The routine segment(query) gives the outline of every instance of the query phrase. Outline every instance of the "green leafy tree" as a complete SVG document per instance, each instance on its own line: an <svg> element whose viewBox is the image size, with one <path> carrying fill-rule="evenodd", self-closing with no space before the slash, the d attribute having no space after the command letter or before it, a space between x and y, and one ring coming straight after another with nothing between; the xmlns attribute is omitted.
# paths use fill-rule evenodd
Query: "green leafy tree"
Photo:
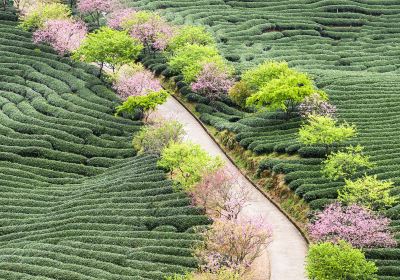
<svg viewBox="0 0 400 280"><path fill-rule="evenodd" d="M127 113L131 114L139 112L144 116L144 120L147 121L150 114L155 110L158 105L165 103L169 95L166 90L162 90L158 91L151 91L147 94L138 96L129 96L125 102L121 105L116 107L116 117L123 113Z"/></svg>
<svg viewBox="0 0 400 280"><path fill-rule="evenodd" d="M103 27L95 32L88 35L81 45L79 49L74 52L73 57L75 59L90 63L94 62L99 64L100 68L100 75L105 64L110 65L114 72L115 68L136 59L144 47L139 41L132 38L126 32L114 30L108 27Z"/></svg>
<svg viewBox="0 0 400 280"><path fill-rule="evenodd" d="M177 50L171 58L170 57L169 64L170 68L175 71L180 72L183 74L185 82L189 83L195 80L196 76L200 73L203 68L203 65L207 63L212 62L219 67L224 70L228 70L230 71L223 58L219 55L218 51L215 46L206 46L194 44L188 44L183 47Z"/></svg>
<svg viewBox="0 0 400 280"><path fill-rule="evenodd" d="M244 72L242 76L241 81L247 85L251 91L255 92L259 90L259 89L267 84L274 79L278 79L282 76L287 76L295 71L289 68L288 63L284 61L278 62L280 61L265 61L265 62L255 67Z"/></svg>
<svg viewBox="0 0 400 280"><path fill-rule="evenodd" d="M287 75L282 75L278 78L271 80L263 86L255 93L250 96L246 101L246 105L249 107L254 107L258 109L266 108L270 110L277 110L279 109L289 114L295 110L297 104L301 103L306 97L311 95L316 92L312 81L307 74L291 71L291 73Z"/></svg>
<svg viewBox="0 0 400 280"><path fill-rule="evenodd" d="M20 26L24 29L32 31L37 29L43 27L46 21L52 19L66 19L71 16L71 12L70 8L66 5L59 3L48 3L50 4L44 3L46 4L39 4L34 8L30 10L20 18L21 22Z"/></svg>
<svg viewBox="0 0 400 280"><path fill-rule="evenodd" d="M215 45L215 41L213 37L210 33L206 31L205 27L201 26L195 26L187 25L180 28L177 33L170 41L168 45L168 51L174 52L178 49L184 46L188 44L194 45L193 44L206 46L209 45Z"/></svg>
<svg viewBox="0 0 400 280"><path fill-rule="evenodd" d="M310 245L310 246L306 261L306 269L309 279L318 280L373 280L377 279L376 275L377 269L375 263L366 260L364 253L360 249L356 249L344 241L340 241L337 245L328 242Z"/></svg>
<svg viewBox="0 0 400 280"><path fill-rule="evenodd" d="M363 147L359 145L355 147L351 146L346 148L345 151L341 151L334 153L330 154L327 159L323 163L323 167L322 172L327 178L331 179L336 180L340 178L350 178L356 174L356 173L373 167L375 165L369 161L369 156L363 155Z"/></svg>
<svg viewBox="0 0 400 280"><path fill-rule="evenodd" d="M157 162L159 166L168 170L172 179L176 182L176 187L181 190L190 191L196 184L200 182L203 175L207 172L213 172L223 165L222 159L219 157L212 157L198 145L188 142L183 143L172 143L164 149L161 155L161 159Z"/></svg>
<svg viewBox="0 0 400 280"><path fill-rule="evenodd" d="M326 146L327 153L333 143L339 143L348 140L356 135L356 129L354 125L351 125L346 122L338 124L336 120L326 116L311 115L308 120L308 123L302 126L299 131L299 141L306 145L313 145L318 144Z"/></svg>
<svg viewBox="0 0 400 280"><path fill-rule="evenodd" d="M140 154L144 153L148 153L160 155L163 149L169 145L172 142L176 143L181 142L185 133L184 130L183 125L177 121L164 121L162 122L157 122L151 126L145 126L137 133L133 139L132 143L135 150Z"/></svg>
<svg viewBox="0 0 400 280"><path fill-rule="evenodd" d="M232 86L229 91L229 95L230 97L235 103L243 108L246 107L246 99L251 96L252 92L253 93L244 81L239 81Z"/></svg>
<svg viewBox="0 0 400 280"><path fill-rule="evenodd" d="M348 205L353 204L357 204L362 205L367 208L378 211L384 210L389 207L395 204L398 200L398 196L392 196L391 191L393 188L393 182L389 181L384 181L380 180L375 176L365 176L365 177L358 179L354 181L349 180L345 180L345 185L342 190L338 190L338 200Z"/></svg>

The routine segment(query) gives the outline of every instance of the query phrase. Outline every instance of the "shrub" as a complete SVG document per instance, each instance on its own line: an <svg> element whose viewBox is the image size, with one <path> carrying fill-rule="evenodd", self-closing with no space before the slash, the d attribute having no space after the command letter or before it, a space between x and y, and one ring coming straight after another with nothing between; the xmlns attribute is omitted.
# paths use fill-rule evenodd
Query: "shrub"
<svg viewBox="0 0 400 280"><path fill-rule="evenodd" d="M148 94L139 96L129 96L126 100L122 105L116 107L116 116L120 115L123 113L133 114L139 111L143 116L145 121L147 121L150 114L155 110L157 106L163 104L167 99L169 95L167 91L163 90L157 91L150 91Z"/></svg>
<svg viewBox="0 0 400 280"><path fill-rule="evenodd" d="M352 246L344 241L339 241L338 244L333 244L328 242L317 244L313 244L310 246L306 261L306 269L309 279L337 280L358 279L370 280L377 279L376 275L377 269L374 263L370 261L367 261L362 251L351 247Z"/></svg>
<svg viewBox="0 0 400 280"><path fill-rule="evenodd" d="M204 96L209 98L212 100L219 99L220 96L227 93L230 88L233 84L233 80L229 76L225 69L221 69L219 66L214 63L205 63L200 73L196 77L196 79L191 85L192 90L203 95Z"/></svg>
<svg viewBox="0 0 400 280"><path fill-rule="evenodd" d="M190 44L178 49L170 59L168 63L173 71L181 72L183 74L185 82L189 83L195 80L196 76L200 73L203 68L203 65L211 61L221 69L226 69L226 66L222 58L219 54L215 46L205 46L194 44Z"/></svg>
<svg viewBox="0 0 400 280"><path fill-rule="evenodd" d="M246 84L253 93L254 93L274 79L277 79L282 76L287 76L288 74L294 72L288 66L287 62L267 61L243 73L241 81Z"/></svg>
<svg viewBox="0 0 400 280"><path fill-rule="evenodd" d="M390 192L393 187L393 182L389 181L384 181L378 180L376 176L365 176L365 177L358 179L355 181L345 180L346 183L343 189L338 190L338 200L344 203L349 204L354 204L354 203L362 205L372 210L383 210L393 205L398 200L398 196L391 196Z"/></svg>
<svg viewBox="0 0 400 280"><path fill-rule="evenodd" d="M236 219L243 208L245 207L248 200L248 193L237 181L238 174L230 173L224 169L219 169L216 171L206 173L201 180L193 189L190 193L193 204L204 208L209 217L215 218Z"/></svg>
<svg viewBox="0 0 400 280"><path fill-rule="evenodd" d="M87 30L86 26L83 22L70 19L58 19L54 20L48 20L44 25L34 32L33 36L33 40L35 44L42 43L46 43L53 47L60 55L64 55L78 49L87 34Z"/></svg>
<svg viewBox="0 0 400 280"><path fill-rule="evenodd" d="M214 273L208 272L203 272L193 273L182 275L176 275L167 277L166 280L244 280L243 276L239 273L231 269L227 268L222 268L220 269Z"/></svg>
<svg viewBox="0 0 400 280"><path fill-rule="evenodd" d="M144 126L135 136L132 141L134 149L140 154L144 153L148 153L160 155L164 148L168 146L172 142L177 143L181 142L184 134L184 129L182 124L176 121L166 121L162 122L158 122L152 126Z"/></svg>
<svg viewBox="0 0 400 280"><path fill-rule="evenodd" d="M275 110L279 109L286 112L290 112L294 111L296 105L304 100L305 97L309 96L315 92L314 86L308 75L291 70L287 75L281 75L279 78L273 79L260 88L257 92L251 95L246 101L246 105L249 107L255 107L259 109L264 107L270 110Z"/></svg>
<svg viewBox="0 0 400 280"><path fill-rule="evenodd" d="M356 129L354 125L350 125L345 122L342 124L338 125L336 120L329 117L323 116L319 116L311 115L308 120L308 123L302 126L299 131L299 141L306 145L311 145L320 144L325 145L327 151L332 144L342 142L356 135Z"/></svg>
<svg viewBox="0 0 400 280"><path fill-rule="evenodd" d="M208 32L207 32L203 26L195 26L187 25L180 28L179 29L169 42L168 47L168 51L174 52L178 49L188 44L193 44L206 46L209 45L216 45L213 36Z"/></svg>
<svg viewBox="0 0 400 280"><path fill-rule="evenodd" d="M261 250L271 241L272 235L271 227L261 219L248 219L243 218L229 220L223 219L219 219L215 221L209 230L203 233L204 243L196 251L196 256L200 261L202 271L208 271L213 272L217 271L223 267L226 267L238 271L248 268L257 257L260 256Z"/></svg>
<svg viewBox="0 0 400 280"><path fill-rule="evenodd" d="M94 33L89 34L87 38L83 42L79 49L74 52L73 58L90 63L95 62L100 65L100 74L105 64L109 64L114 70L114 68L123 64L128 63L137 58L137 57L144 47L141 43L127 35L126 32L114 30L108 27L102 27Z"/></svg>
<svg viewBox="0 0 400 280"><path fill-rule="evenodd" d="M92 19L97 25L99 28L100 26L100 19L103 13L108 13L112 11L117 3L117 1L115 0L78 0L77 5L78 12L84 15L89 15Z"/></svg>
<svg viewBox="0 0 400 280"><path fill-rule="evenodd" d="M328 178L335 180L341 178L345 178L349 179L358 172L365 170L374 166L374 164L369 161L369 157L363 154L362 152L364 148L359 145L355 147L351 146L347 147L345 151L341 151L334 153L330 154L326 160L323 163L322 173Z"/></svg>
<svg viewBox="0 0 400 280"><path fill-rule="evenodd" d="M111 28L118 30L122 30L123 28L123 23L127 20L132 17L135 12L136 14L136 10L132 8L126 8L122 9L118 9L112 12L107 15L107 25Z"/></svg>
<svg viewBox="0 0 400 280"><path fill-rule="evenodd" d="M131 16L124 20L121 24L123 28L127 30L132 37L140 41L145 47L145 51L154 51L158 50L160 51L164 50L167 46L169 41L173 35L174 31L172 27L162 18L156 13L152 12L142 11L130 14Z"/></svg>
<svg viewBox="0 0 400 280"><path fill-rule="evenodd" d="M51 3L49 4L40 4L21 17L22 22L20 25L23 29L28 30L34 30L43 27L45 22L49 20L60 19L68 19L71 15L71 11L68 6L58 3Z"/></svg>
<svg viewBox="0 0 400 280"><path fill-rule="evenodd" d="M160 91L162 88L160 81L154 77L154 76L150 71L138 68L134 70L132 74L128 72L126 72L114 82L113 87L121 98L124 99L128 98L130 96L138 96L145 95L149 92L154 91Z"/></svg>
<svg viewBox="0 0 400 280"><path fill-rule="evenodd" d="M306 97L305 97L304 101L298 106L299 113L301 117L306 118L307 118L311 115L316 115L325 116L329 117L334 118L336 113L336 107L325 100L321 95L322 94L315 93L311 95Z"/></svg>
<svg viewBox="0 0 400 280"><path fill-rule="evenodd" d="M243 108L246 106L246 99L251 96L252 92L247 84L243 81L239 81L232 86L229 91L229 95L230 97L235 103Z"/></svg>
<svg viewBox="0 0 400 280"><path fill-rule="evenodd" d="M176 187L181 190L190 191L196 184L200 182L203 175L207 172L211 172L216 170L223 165L221 157L212 157L198 145L189 142L187 143L172 143L162 151L161 158L158 162L158 165L170 171L170 176L176 183Z"/></svg>
<svg viewBox="0 0 400 280"><path fill-rule="evenodd" d="M333 203L328 206L321 212L317 214L314 221L309 226L309 232L311 237L314 241L321 242L330 241L336 243L340 240L344 240L348 242L353 246L359 248L390 247L396 246L396 242L390 232L389 227L391 220L375 214L371 211L355 204L348 206L343 206L339 203Z"/></svg>

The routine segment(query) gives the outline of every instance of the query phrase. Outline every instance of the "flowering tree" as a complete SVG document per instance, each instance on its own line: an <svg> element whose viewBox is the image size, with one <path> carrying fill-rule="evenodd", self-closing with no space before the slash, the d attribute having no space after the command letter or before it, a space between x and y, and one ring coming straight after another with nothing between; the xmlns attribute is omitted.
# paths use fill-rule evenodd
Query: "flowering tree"
<svg viewBox="0 0 400 280"><path fill-rule="evenodd" d="M300 116L304 118L306 118L311 115L314 115L327 116L332 118L335 117L336 111L336 107L325 100L322 96L326 96L316 93L315 93L310 96L306 97L302 103L298 106Z"/></svg>
<svg viewBox="0 0 400 280"><path fill-rule="evenodd" d="M238 184L237 180L238 174L230 173L224 169L219 169L216 171L205 174L201 180L190 193L191 195L193 204L204 208L206 212L210 217L215 218L236 219L241 211L246 205L248 198L248 192Z"/></svg>
<svg viewBox="0 0 400 280"><path fill-rule="evenodd" d="M138 12L134 13L128 18L124 20L121 24L124 28L129 31L130 35L135 38L142 42L146 50L150 52L158 50L161 51L167 48L168 42L173 35L173 28L163 19L159 15L155 13L143 11Z"/></svg>
<svg viewBox="0 0 400 280"><path fill-rule="evenodd" d="M60 55L64 55L78 49L87 34L87 29L85 24L81 21L76 21L72 19L58 19L47 21L44 26L35 31L33 35L33 40L36 44L41 43L46 43L53 47Z"/></svg>
<svg viewBox="0 0 400 280"><path fill-rule="evenodd" d="M321 242L330 241L336 243L340 240L345 240L355 247L362 248L385 247L392 247L396 246L396 242L389 230L390 219L378 215L367 209L355 204L348 206L343 206L339 203L333 203L325 208L324 210L316 215L315 220L309 226L309 232L311 237L314 241Z"/></svg>
<svg viewBox="0 0 400 280"><path fill-rule="evenodd" d="M272 231L271 226L262 219L248 219L242 218L229 220L223 219L219 219L215 221L209 230L203 233L204 241L203 245L197 249L196 254L200 261L202 270L214 272L222 268L220 267L225 267L240 271L249 267L252 263L260 254L263 248L271 241L272 235Z"/></svg>
<svg viewBox="0 0 400 280"><path fill-rule="evenodd" d="M115 7L117 3L116 0L78 0L77 4L77 8L80 13L84 15L90 15L99 28L100 24L100 19L103 14L104 13L108 13L112 11Z"/></svg>
<svg viewBox="0 0 400 280"><path fill-rule="evenodd" d="M137 96L144 95L150 91L158 91L162 89L160 81L154 77L154 76L150 71L146 70L140 70L130 75L131 76L125 75L116 80L113 87L121 98L124 99L128 98L130 96Z"/></svg>
<svg viewBox="0 0 400 280"><path fill-rule="evenodd" d="M197 76L195 82L191 83L192 90L201 94L213 100L217 99L223 94L227 94L228 90L232 87L233 83L233 79L230 78L226 70L222 68L218 65L212 62L210 63L205 63L201 71Z"/></svg>
<svg viewBox="0 0 400 280"><path fill-rule="evenodd" d="M126 8L124 9L119 9L110 13L107 17L107 25L112 28L118 30L123 29L123 28L122 24L136 13L136 10L132 8Z"/></svg>

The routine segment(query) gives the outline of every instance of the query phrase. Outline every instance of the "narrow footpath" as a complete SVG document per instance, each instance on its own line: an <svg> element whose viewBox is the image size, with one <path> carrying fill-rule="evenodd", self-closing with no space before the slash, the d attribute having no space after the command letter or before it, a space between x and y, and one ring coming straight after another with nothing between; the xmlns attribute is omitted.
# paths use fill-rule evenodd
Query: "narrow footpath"
<svg viewBox="0 0 400 280"><path fill-rule="evenodd" d="M238 181L249 191L249 200L247 205L243 211L243 215L264 219L273 226L273 241L263 252L261 256L255 261L255 273L254 280L303 280L307 279L305 275L304 264L307 251L307 243L303 237L297 229L275 205L274 205L242 175L238 172L239 176ZM186 139L201 146L212 155L219 155L226 161L226 167L230 170L237 170L224 153L193 116L177 101L174 98L170 97L167 102L158 108L157 114L163 117L175 119L183 124L187 135Z"/></svg>

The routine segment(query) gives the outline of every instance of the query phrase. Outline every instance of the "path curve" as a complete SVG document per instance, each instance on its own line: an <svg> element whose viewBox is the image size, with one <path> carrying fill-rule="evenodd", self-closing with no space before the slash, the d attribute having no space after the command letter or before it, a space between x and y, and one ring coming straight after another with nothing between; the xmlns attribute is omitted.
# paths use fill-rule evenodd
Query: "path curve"
<svg viewBox="0 0 400 280"><path fill-rule="evenodd" d="M253 277L259 280L267 280L269 271L271 280L303 280L307 279L305 275L304 264L307 251L307 244L304 238L298 230L275 205L271 202L242 175L238 171L239 176L238 180L250 193L248 204L243 210L243 215L265 219L273 228L273 241L256 262L258 268L256 273L264 276L260 277ZM237 170L236 166L226 157L224 153L194 117L176 100L171 96L167 101L156 110L158 115L169 118L171 117L182 123L187 134L186 139L194 143L201 145L201 147L212 155L220 155L226 163L226 167L230 170Z"/></svg>

